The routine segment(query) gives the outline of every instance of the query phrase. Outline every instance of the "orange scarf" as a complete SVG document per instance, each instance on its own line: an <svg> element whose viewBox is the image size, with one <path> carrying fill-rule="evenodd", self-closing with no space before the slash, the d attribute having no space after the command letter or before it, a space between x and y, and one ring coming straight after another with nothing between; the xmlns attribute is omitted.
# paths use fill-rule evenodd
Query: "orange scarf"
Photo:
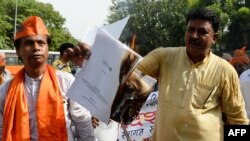
<svg viewBox="0 0 250 141"><path fill-rule="evenodd" d="M63 100L60 92L56 75L54 69L47 64L47 68L41 82L39 93L37 100L36 110L37 122L38 133L39 141L67 141L67 132L65 119L64 114ZM29 114L27 102L24 92L24 81L25 73L23 69L17 73L10 84L7 95L4 109L3 126L3 141L29 141L30 137Z"/></svg>

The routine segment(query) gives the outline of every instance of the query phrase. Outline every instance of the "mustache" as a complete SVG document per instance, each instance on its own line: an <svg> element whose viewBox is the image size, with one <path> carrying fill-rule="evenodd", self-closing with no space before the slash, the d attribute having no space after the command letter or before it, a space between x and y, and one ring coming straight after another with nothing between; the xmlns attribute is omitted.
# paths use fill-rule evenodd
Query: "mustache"
<svg viewBox="0 0 250 141"><path fill-rule="evenodd" d="M31 55L34 56L43 55L43 53L41 52L35 52Z"/></svg>
<svg viewBox="0 0 250 141"><path fill-rule="evenodd" d="M200 44L200 43L199 39L190 39L189 42L191 44L196 44L194 45Z"/></svg>
<svg viewBox="0 0 250 141"><path fill-rule="evenodd" d="M44 54L39 52L35 53L33 53L29 55L29 58L40 57L44 56Z"/></svg>

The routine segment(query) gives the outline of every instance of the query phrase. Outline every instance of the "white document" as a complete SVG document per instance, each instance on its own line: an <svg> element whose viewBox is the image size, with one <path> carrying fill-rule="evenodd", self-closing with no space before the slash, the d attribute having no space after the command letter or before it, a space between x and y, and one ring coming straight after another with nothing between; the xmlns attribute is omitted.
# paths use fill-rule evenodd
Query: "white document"
<svg viewBox="0 0 250 141"><path fill-rule="evenodd" d="M132 50L116 39L111 35L102 29L98 29L97 31L95 40L91 50L91 56L77 76L76 79L69 90L67 94L68 97L77 102L89 110L93 116L97 117L97 118L106 123L108 123L110 117L111 107L116 94L118 88L121 83L121 80L124 80L123 76L127 77L142 58L141 56ZM121 70L124 60L130 60L131 58L132 55L132 60L130 62L131 66L125 66L129 68L126 75L121 75L120 71L125 72Z"/></svg>
<svg viewBox="0 0 250 141"><path fill-rule="evenodd" d="M120 20L115 22L108 25L102 26L101 29L103 29L113 36L114 37L119 40L121 34L129 19L129 16L126 17ZM95 27L88 27L88 28L85 34L84 35L83 39L81 41L85 42L86 43L91 46L93 45L95 38L98 28L99 27L93 26Z"/></svg>
<svg viewBox="0 0 250 141"><path fill-rule="evenodd" d="M113 36L117 39L119 39L121 34L122 34L122 32L127 23L129 19L129 16L128 16L124 18L111 24L103 26L100 28L104 29Z"/></svg>

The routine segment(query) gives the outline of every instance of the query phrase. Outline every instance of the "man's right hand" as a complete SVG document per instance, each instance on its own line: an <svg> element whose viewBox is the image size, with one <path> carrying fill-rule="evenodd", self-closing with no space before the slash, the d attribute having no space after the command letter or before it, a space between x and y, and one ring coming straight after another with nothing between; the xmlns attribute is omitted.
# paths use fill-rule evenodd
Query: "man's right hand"
<svg viewBox="0 0 250 141"><path fill-rule="evenodd" d="M85 59L88 60L90 58L91 54L91 48L88 44L81 42L79 43L78 44L78 45L73 48L75 49L69 48L68 47L67 52L70 56L72 62L76 65L82 67L83 64Z"/></svg>

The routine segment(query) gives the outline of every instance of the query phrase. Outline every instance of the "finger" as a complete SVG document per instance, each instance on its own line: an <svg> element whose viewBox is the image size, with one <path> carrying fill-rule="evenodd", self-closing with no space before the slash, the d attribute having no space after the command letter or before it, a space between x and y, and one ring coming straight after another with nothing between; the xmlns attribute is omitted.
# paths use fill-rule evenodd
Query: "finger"
<svg viewBox="0 0 250 141"><path fill-rule="evenodd" d="M77 50L81 49L80 50L80 52L82 56L86 59L90 59L89 58L91 54L91 49L89 45L85 43L81 42L78 44Z"/></svg>
<svg viewBox="0 0 250 141"><path fill-rule="evenodd" d="M98 122L99 122L99 119L93 116L92 115L92 120L94 120Z"/></svg>
<svg viewBox="0 0 250 141"><path fill-rule="evenodd" d="M95 129L98 125L99 127L99 120L97 118L93 117L92 118L92 125Z"/></svg>
<svg viewBox="0 0 250 141"><path fill-rule="evenodd" d="M68 53L70 57L74 57L75 56L75 52L73 48L68 48L66 49L67 55Z"/></svg>
<svg viewBox="0 0 250 141"><path fill-rule="evenodd" d="M99 126L99 121L95 120L92 121L92 122L95 126Z"/></svg>
<svg viewBox="0 0 250 141"><path fill-rule="evenodd" d="M76 57L82 56L83 53L82 52L79 46L75 46L74 49L74 53Z"/></svg>

